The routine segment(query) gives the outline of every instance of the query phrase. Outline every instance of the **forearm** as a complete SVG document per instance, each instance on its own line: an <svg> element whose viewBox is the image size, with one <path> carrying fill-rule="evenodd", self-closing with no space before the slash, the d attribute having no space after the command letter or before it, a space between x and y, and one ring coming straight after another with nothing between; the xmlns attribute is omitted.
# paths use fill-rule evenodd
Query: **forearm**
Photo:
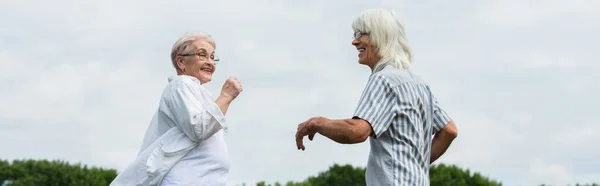
<svg viewBox="0 0 600 186"><path fill-rule="evenodd" d="M432 163L435 161L445 153L454 139L454 137L449 134L442 132L437 132L432 141L430 159L430 163Z"/></svg>
<svg viewBox="0 0 600 186"><path fill-rule="evenodd" d="M226 115L226 113L230 104L232 100L232 99L229 98L224 96L219 96L216 100L215 102L220 109L223 115Z"/></svg>
<svg viewBox="0 0 600 186"><path fill-rule="evenodd" d="M334 141L344 144L350 144L363 142L368 136L364 137L363 132L360 132L357 126L356 122L351 119L338 119L336 120L327 120L318 124L316 129L318 133L329 138Z"/></svg>

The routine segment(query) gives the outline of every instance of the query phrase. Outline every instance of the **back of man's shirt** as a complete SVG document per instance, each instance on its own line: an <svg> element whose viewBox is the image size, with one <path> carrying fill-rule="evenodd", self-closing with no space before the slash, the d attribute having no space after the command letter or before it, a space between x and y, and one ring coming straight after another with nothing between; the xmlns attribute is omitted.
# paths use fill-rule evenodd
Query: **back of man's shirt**
<svg viewBox="0 0 600 186"><path fill-rule="evenodd" d="M371 137L370 142L371 149L368 162L366 176L367 185L429 185L429 173L431 143L432 135L444 127L450 120L447 114L439 105L428 85L418 76L407 70L398 70L390 66L378 66L371 75L355 112L354 117L365 119L371 124L374 133Z"/></svg>

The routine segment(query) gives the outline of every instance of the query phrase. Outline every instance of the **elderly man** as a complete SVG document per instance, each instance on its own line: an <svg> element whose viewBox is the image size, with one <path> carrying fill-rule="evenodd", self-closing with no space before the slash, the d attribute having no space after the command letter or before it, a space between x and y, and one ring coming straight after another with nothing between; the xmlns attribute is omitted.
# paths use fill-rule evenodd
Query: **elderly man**
<svg viewBox="0 0 600 186"><path fill-rule="evenodd" d="M227 128L224 117L230 104L242 91L242 87L239 81L234 76L227 79L223 86L219 97L215 101L203 84L211 81L213 74L216 70L216 64L219 60L215 54L216 43L209 34L201 33L189 33L179 38L175 43L171 52L171 60L178 76L169 77L169 82L163 91L158 108L146 132L143 143L137 158L132 164L115 178L111 184L115 186L152 185L200 185L221 186L226 184L229 167L229 156L227 147L224 140L223 130Z"/></svg>
<svg viewBox="0 0 600 186"><path fill-rule="evenodd" d="M379 186L390 185L429 185L429 165L443 154L457 135L457 128L431 91L429 85L418 76L410 71L411 63L411 54L404 35L404 27L393 12L380 9L366 10L355 20L352 26L355 33L352 43L358 51L358 62L369 67L372 72L352 118L335 120L319 117L312 118L298 125L296 136L297 149L305 150L302 137L307 136L312 141L316 133L323 135L339 143L347 144L360 143L370 137L370 151L366 174L367 185Z"/></svg>

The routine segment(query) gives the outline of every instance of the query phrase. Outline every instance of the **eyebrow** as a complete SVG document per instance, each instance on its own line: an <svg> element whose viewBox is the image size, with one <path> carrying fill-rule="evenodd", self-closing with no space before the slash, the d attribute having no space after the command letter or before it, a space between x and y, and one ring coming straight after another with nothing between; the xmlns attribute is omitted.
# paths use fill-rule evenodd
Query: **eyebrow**
<svg viewBox="0 0 600 186"><path fill-rule="evenodd" d="M208 51L204 48L199 48L201 49L196 50L196 52L203 51L201 52L208 53ZM216 52L214 51L211 53L213 54Z"/></svg>

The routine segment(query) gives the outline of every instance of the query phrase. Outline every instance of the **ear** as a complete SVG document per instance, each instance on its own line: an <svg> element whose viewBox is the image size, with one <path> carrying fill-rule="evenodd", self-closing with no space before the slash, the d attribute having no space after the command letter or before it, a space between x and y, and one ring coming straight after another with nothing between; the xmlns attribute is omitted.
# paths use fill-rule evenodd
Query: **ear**
<svg viewBox="0 0 600 186"><path fill-rule="evenodd" d="M182 70L185 69L185 64L184 66L183 58L181 56L177 56L175 60L176 60L176 65L177 63L178 70Z"/></svg>

